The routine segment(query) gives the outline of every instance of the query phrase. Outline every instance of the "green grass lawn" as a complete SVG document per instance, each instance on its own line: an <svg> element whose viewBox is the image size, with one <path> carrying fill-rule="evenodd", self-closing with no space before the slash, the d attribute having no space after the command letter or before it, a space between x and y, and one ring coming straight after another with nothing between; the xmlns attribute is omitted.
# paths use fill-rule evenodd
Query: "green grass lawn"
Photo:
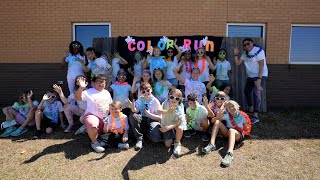
<svg viewBox="0 0 320 180"><path fill-rule="evenodd" d="M65 134L60 130L51 135L44 135L42 140L15 141L31 137L33 129L21 137L15 138L0 139L1 144L0 153L0 179L216 179L220 178L229 179L320 179L320 129L320 110L309 110L307 111L284 111L263 113L260 123L253 125L252 132L253 136L245 141L243 146L234 151L234 160L229 168L220 168L220 162L226 152L226 141L220 137L217 143L218 149L208 155L203 155L200 149L207 144L200 141L202 136L198 135L182 140L182 157L176 158L160 143L156 144L147 142L142 150L138 152L131 148L125 152L109 148L104 154L97 154L91 150L89 140L86 135L75 136L71 134Z"/></svg>

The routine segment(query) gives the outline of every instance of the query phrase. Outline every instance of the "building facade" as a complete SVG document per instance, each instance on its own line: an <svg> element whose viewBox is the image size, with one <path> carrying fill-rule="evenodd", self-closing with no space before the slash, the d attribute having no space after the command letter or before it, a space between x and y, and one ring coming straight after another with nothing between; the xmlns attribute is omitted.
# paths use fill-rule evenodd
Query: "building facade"
<svg viewBox="0 0 320 180"><path fill-rule="evenodd" d="M255 35L259 33L264 40L269 70L269 77L267 81L267 103L270 108L277 107L320 107L318 91L320 90L320 58L314 58L315 51L314 46L319 46L318 50L320 54L320 45L315 43L320 37L320 6L320 1L308 0L304 1L290 0L269 1L265 0L229 0L225 1L207 0L189 1L185 0L177 1L168 1L124 0L120 1L98 0L86 1L82 0L72 1L53 0L55 1L42 0L28 1L1 1L0 22L0 68L1 86L0 91L1 95L0 100L1 105L8 105L18 97L18 93L26 89L33 89L38 92L37 99L41 99L41 93L50 87L49 85L58 81L63 81L66 88L66 69L61 66L62 59L70 41L81 35L81 30L77 32L77 25L101 25L109 29L105 36L111 37L132 35L133 36L175 36L202 35L234 37L239 33L251 32ZM313 37L308 41L308 34ZM305 51L302 47L306 48L311 51Z"/></svg>

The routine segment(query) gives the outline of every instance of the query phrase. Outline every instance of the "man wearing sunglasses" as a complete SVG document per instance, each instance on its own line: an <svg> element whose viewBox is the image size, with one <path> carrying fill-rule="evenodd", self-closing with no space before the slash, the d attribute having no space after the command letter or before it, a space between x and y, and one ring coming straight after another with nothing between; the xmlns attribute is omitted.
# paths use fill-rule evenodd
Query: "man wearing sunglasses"
<svg viewBox="0 0 320 180"><path fill-rule="evenodd" d="M259 122L258 115L259 110L260 112L260 107L262 99L261 95L263 90L265 86L266 79L268 75L268 69L266 63L266 58L264 50L260 47L253 44L253 40L250 38L245 38L242 42L245 52L242 53L240 59L238 59L239 47L234 47L234 55L235 65L238 66L243 62L244 62L246 68L247 76L247 80L244 91L247 101L249 109L249 113L253 113L251 120L252 124Z"/></svg>

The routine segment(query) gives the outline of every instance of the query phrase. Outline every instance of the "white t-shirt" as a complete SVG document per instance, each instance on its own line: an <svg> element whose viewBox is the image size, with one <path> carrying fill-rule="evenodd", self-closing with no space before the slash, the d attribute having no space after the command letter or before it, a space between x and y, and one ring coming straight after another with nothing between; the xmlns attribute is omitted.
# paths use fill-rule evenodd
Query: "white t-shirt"
<svg viewBox="0 0 320 180"><path fill-rule="evenodd" d="M82 75L84 76L84 71L83 73L82 65L81 63L77 61L77 58L81 59L85 64L85 58L79 54L75 55L72 55L70 52L69 55L65 58L65 62L69 63L68 64L68 68L67 77L69 79L75 79L77 76Z"/></svg>
<svg viewBox="0 0 320 180"><path fill-rule="evenodd" d="M205 58L204 63L204 71L200 74L199 79L200 82L204 82L209 81L209 64ZM201 60L197 60L199 61L195 64L198 64L198 67L200 70L201 73L203 61Z"/></svg>
<svg viewBox="0 0 320 180"><path fill-rule="evenodd" d="M120 69L120 64L119 63L120 59L118 58L113 58L112 61L112 69L113 67L112 74L112 82L115 82L117 74Z"/></svg>
<svg viewBox="0 0 320 180"><path fill-rule="evenodd" d="M202 95L206 93L206 88L204 84L205 83L203 83L199 81L194 81L191 79L192 80L186 79L185 82L184 87L185 85L185 98L187 102L187 96L190 94L196 94L198 98L198 101L201 105L202 103Z"/></svg>
<svg viewBox="0 0 320 180"><path fill-rule="evenodd" d="M247 57L245 52L244 51L240 58L241 59L243 60L246 68L247 76L251 78L258 77L259 75L259 66L258 61L260 60L264 60L264 65L263 72L262 76L268 77L268 69L266 63L266 58L265 53L262 49L259 54L258 54L252 58L249 58ZM248 54L251 55L253 55L258 52L260 48L255 46L254 47Z"/></svg>
<svg viewBox="0 0 320 180"><path fill-rule="evenodd" d="M193 110L191 109L193 108L189 107L186 110L187 117L188 115L190 119L191 114L193 115L197 115L196 119L195 120L195 127L201 127L200 124L204 119L207 119L208 113L208 112L205 107L199 104L197 104L197 108L199 108L199 113L196 114L196 112L191 113L191 111L197 111L195 110L197 109Z"/></svg>
<svg viewBox="0 0 320 180"><path fill-rule="evenodd" d="M229 73L227 72L231 70L231 66L229 62L230 61L225 60L223 61L218 60L216 66L216 75L215 79L220 80L229 80L228 74Z"/></svg>
<svg viewBox="0 0 320 180"><path fill-rule="evenodd" d="M129 98L129 92L130 92L132 88L131 85L128 84L124 85L117 84L113 84L109 87L113 90L113 99L114 101L117 100L121 102L123 109L129 107L125 100L128 98Z"/></svg>
<svg viewBox="0 0 320 180"><path fill-rule="evenodd" d="M82 92L82 100L87 102L87 107L85 113L86 114L92 114L100 118L101 119L106 118L109 113L109 106L112 102L112 99L110 93L106 90L99 91L94 88L90 88Z"/></svg>
<svg viewBox="0 0 320 180"><path fill-rule="evenodd" d="M163 102L168 98L168 94L170 89L168 85L172 85L169 81L165 80L163 81L155 82L154 85L154 90L156 98L161 102ZM163 87L162 82L166 82L167 84L165 87L164 85Z"/></svg>
<svg viewBox="0 0 320 180"><path fill-rule="evenodd" d="M146 118L145 112L144 114L144 109L148 109L152 114L157 114L158 109L161 107L159 100L153 96L151 96L150 100L147 102L146 102L144 97L142 96L138 98L135 102L135 106L137 110L137 114L139 111L143 117L144 115Z"/></svg>
<svg viewBox="0 0 320 180"><path fill-rule="evenodd" d="M176 68L178 65L177 55L176 57L175 55L173 61L167 61L166 64L167 67L166 72L166 78L169 79L173 79L177 77L174 76L173 69Z"/></svg>
<svg viewBox="0 0 320 180"><path fill-rule="evenodd" d="M182 102L177 108L177 109L172 112L174 113L168 114L163 114L161 120L161 127L163 127L175 124L179 122L182 124L186 124L182 122L185 121L184 107ZM170 104L168 100L162 104L163 111L164 110L168 110L170 108Z"/></svg>
<svg viewBox="0 0 320 180"><path fill-rule="evenodd" d="M78 106L79 106L80 109L85 110L86 110L87 105L86 101L82 101L76 100ZM68 97L68 98L73 99L75 100L75 94L70 94Z"/></svg>

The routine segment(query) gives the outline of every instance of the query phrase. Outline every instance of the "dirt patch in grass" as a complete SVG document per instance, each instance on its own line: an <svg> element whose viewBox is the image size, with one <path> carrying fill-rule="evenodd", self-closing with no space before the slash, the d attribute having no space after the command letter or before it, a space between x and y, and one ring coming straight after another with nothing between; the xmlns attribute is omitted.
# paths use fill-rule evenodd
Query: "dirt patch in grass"
<svg viewBox="0 0 320 180"><path fill-rule="evenodd" d="M106 153L100 154L95 153L91 150L88 138L84 135L76 136L65 134L60 130L52 135L44 135L42 139L17 142L16 140L28 139L32 135L33 128L22 137L14 138L0 139L1 144L0 155L0 179L16 179L20 178L27 179L216 179L220 178L235 179L320 179L320 132L320 123L318 119L320 111L314 110L311 111L291 111L271 112L263 114L260 122L253 126L253 137L245 140L244 145L234 152L234 160L229 168L220 168L220 162L226 151L226 142L223 138L218 139L217 145L219 149L207 155L201 155L201 148L207 144L200 141L202 136L198 135L182 140L182 156L178 158L171 155L172 151L168 151L161 142L157 144L147 142L139 153L132 148L126 151L108 148Z"/></svg>

